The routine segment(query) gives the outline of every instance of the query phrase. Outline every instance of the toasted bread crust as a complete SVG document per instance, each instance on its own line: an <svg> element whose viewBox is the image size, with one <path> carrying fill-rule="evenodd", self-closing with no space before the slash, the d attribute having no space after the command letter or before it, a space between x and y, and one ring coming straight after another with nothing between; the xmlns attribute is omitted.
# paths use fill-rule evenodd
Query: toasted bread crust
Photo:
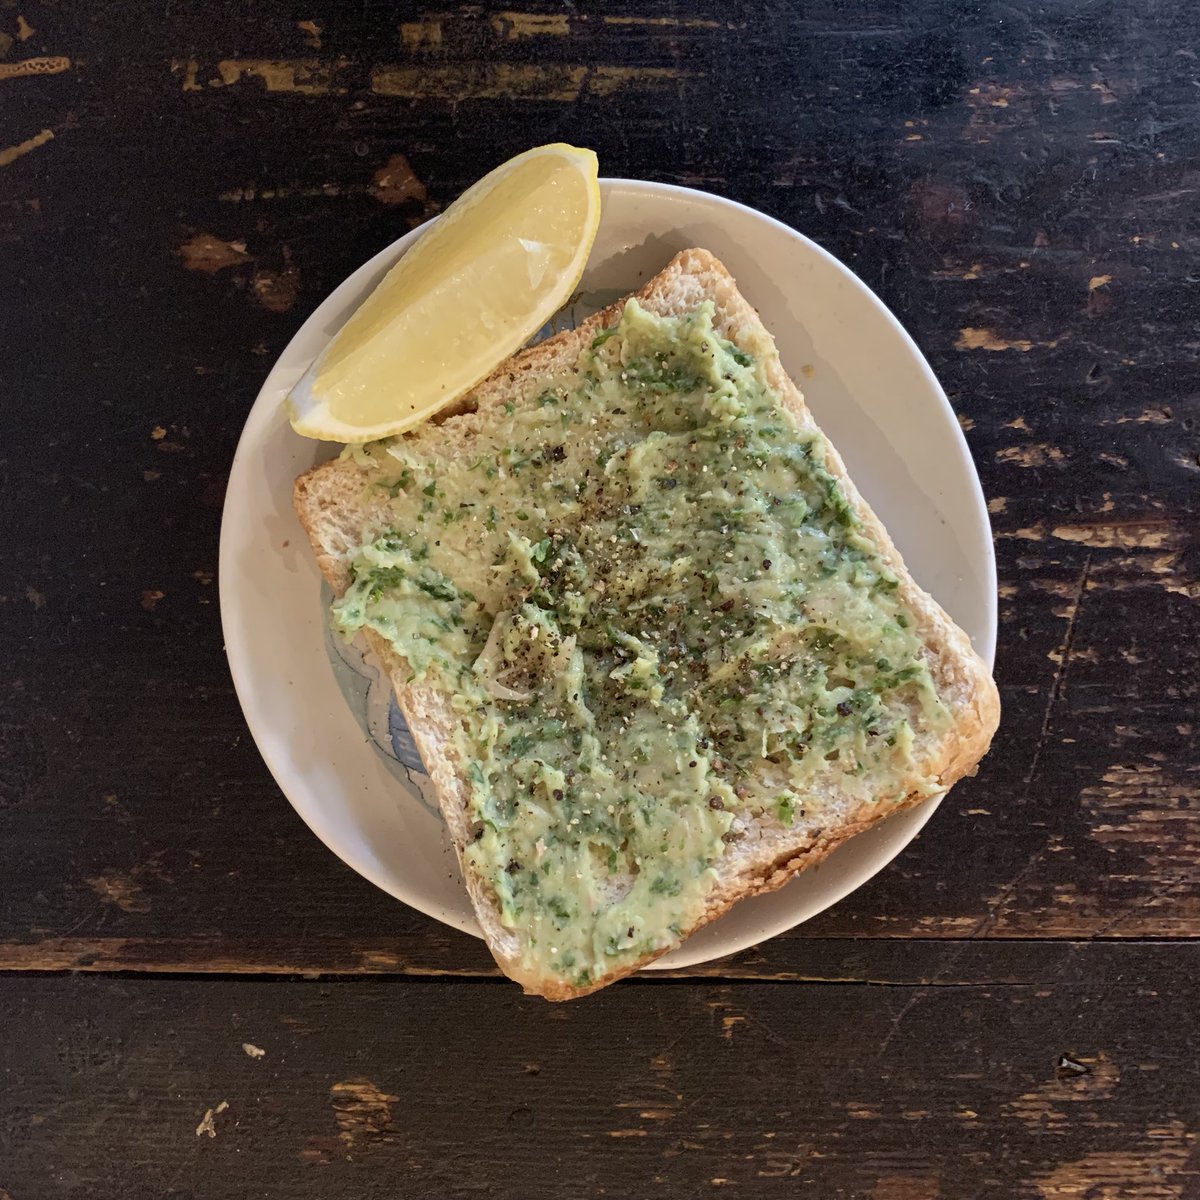
<svg viewBox="0 0 1200 1200"><path fill-rule="evenodd" d="M910 575L885 528L854 486L839 455L830 445L826 458L856 515L900 581L900 594L914 614L934 683L954 717L950 730L927 745L918 767L946 789L974 769L987 750L999 719L999 697L988 670L964 633ZM781 364L773 340L722 264L705 250L692 248L679 254L635 295L646 308L661 315L681 315L712 299L718 333L764 362L769 380L803 428L817 429L799 391ZM758 838L731 846L719 863L720 882L707 899L705 911L688 934L717 919L743 898L779 889L801 870L819 863L847 840L896 812L920 802L929 794L915 789L884 809L871 802L856 803L843 812L834 826L798 840L795 832L779 826L763 830ZM456 761L452 734L455 722L447 696L430 686L408 683L408 665L383 638L367 630L367 640L389 674L396 697L427 768L459 856L468 839L466 765ZM383 510L386 500L364 501L355 464L334 460L305 473L295 483L294 503L324 576L339 596L348 585L347 560L372 522L372 504ZM468 441L496 407L525 396L534 381L570 369L598 330L618 320L623 300L571 330L514 355L456 405L455 412L419 428L412 437ZM660 955L652 954L581 987L527 972L521 965L517 935L503 927L486 881L464 870L465 882L486 940L502 969L528 991L556 1001L591 993L642 967Z"/></svg>

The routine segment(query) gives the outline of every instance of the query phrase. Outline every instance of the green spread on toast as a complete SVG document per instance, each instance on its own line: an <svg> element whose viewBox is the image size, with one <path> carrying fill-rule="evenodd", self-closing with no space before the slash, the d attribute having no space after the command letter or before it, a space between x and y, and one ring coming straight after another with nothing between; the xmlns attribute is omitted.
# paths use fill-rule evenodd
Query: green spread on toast
<svg viewBox="0 0 1200 1200"><path fill-rule="evenodd" d="M702 916L723 855L731 854L746 821L818 831L830 779L854 800L898 801L896 780L914 778L912 712L936 730L947 721L898 585L827 466L822 436L801 426L769 385L760 362L714 332L712 303L683 318L658 318L630 300L618 325L597 335L572 372L547 379L524 400L486 415L466 454L450 440L397 438L345 451L367 468L368 487L386 489L394 519L352 557L352 586L334 605L335 622L348 637L366 625L390 641L419 679L446 691L460 720L454 747L468 783L474 838L464 850L465 862L491 884L504 925L519 930L526 967L584 987L631 961L674 945ZM917 787L936 793L937 780L925 777Z"/></svg>

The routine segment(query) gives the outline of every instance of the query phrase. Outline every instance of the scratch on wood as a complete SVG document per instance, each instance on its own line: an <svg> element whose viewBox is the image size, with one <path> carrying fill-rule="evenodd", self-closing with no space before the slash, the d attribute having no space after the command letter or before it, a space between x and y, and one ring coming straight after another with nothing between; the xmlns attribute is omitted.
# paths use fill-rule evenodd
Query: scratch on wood
<svg viewBox="0 0 1200 1200"><path fill-rule="evenodd" d="M54 132L49 129L43 129L37 134L16 145L0 150L0 167L5 167L25 155L45 144L54 138Z"/></svg>
<svg viewBox="0 0 1200 1200"><path fill-rule="evenodd" d="M738 29L745 28L745 23L723 22L717 20L698 18L657 17L635 16L604 16L602 19L605 25L620 26L641 26L662 28L667 27L703 29Z"/></svg>
<svg viewBox="0 0 1200 1200"><path fill-rule="evenodd" d="M1010 900L1024 880L1047 855L1061 850L1062 842L1060 836L1052 834L1044 845L1031 854L1027 860L1008 883L1003 886L988 902L985 915L970 932L970 938L976 938L986 936L992 932L1003 916Z"/></svg>
<svg viewBox="0 0 1200 1200"><path fill-rule="evenodd" d="M377 95L410 99L437 99L451 101L495 99L565 102L577 101L582 95L607 96L621 90L652 90L685 78L686 73L673 68L637 67L587 67L576 64L491 64L478 66L449 66L433 68L402 66L377 66L371 73L371 90Z"/></svg>
<svg viewBox="0 0 1200 1200"><path fill-rule="evenodd" d="M1052 711L1062 695L1065 687L1082 599L1085 593L1092 560L1090 552L1085 560L1068 610L1067 625L1063 640L1057 653L1057 665L1053 681L1044 710L1039 734L1024 781L1027 786L1033 781L1048 734Z"/></svg>
<svg viewBox="0 0 1200 1200"><path fill-rule="evenodd" d="M322 45L321 26L314 20L301 20L296 22L297 27L305 36L305 43L312 48L320 49Z"/></svg>
<svg viewBox="0 0 1200 1200"><path fill-rule="evenodd" d="M6 971L146 971L168 974L175 973L234 974L248 972L271 975L298 975L312 970L314 961L320 962L320 969L353 974L375 974L399 971L416 976L496 976L500 973L488 955L473 955L449 967L441 966L436 954L427 959L406 959L381 948L374 951L347 948L343 943L325 946L315 960L305 953L293 958L291 948L282 949L276 944L240 945L235 948L220 939L193 938L181 940L145 937L47 937L35 942L0 941L0 963Z"/></svg>
<svg viewBox="0 0 1200 1200"><path fill-rule="evenodd" d="M541 36L566 36L570 33L567 15L563 14L538 14L505 11L494 14L491 18L490 24L497 34L506 40L514 41Z"/></svg>
<svg viewBox="0 0 1200 1200"><path fill-rule="evenodd" d="M1028 339L1008 339L988 329L980 327L963 327L955 343L955 348L961 351L980 350L999 352L1010 350L1028 352L1036 348L1055 348L1059 343L1060 339L1036 342Z"/></svg>
<svg viewBox="0 0 1200 1200"><path fill-rule="evenodd" d="M42 56L11 63L0 63L0 80L31 76L50 75L61 73L69 70L72 64L70 58L63 56Z"/></svg>
<svg viewBox="0 0 1200 1200"><path fill-rule="evenodd" d="M891 1022L887 1033L881 1043L876 1056L876 1062L881 1061L891 1042L912 1009L923 999L928 991L927 986L915 989Z"/></svg>

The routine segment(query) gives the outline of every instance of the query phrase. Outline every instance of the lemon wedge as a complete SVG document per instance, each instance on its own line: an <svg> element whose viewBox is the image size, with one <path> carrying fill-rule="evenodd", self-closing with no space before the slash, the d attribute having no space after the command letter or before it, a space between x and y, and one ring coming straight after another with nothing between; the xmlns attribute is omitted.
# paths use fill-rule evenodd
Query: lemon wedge
<svg viewBox="0 0 1200 1200"><path fill-rule="evenodd" d="M293 429L302 435L327 441L364 442L404 431L460 397L531 337L568 299L581 278L601 218L597 158L593 151L556 143L532 149L502 164L460 196L385 276L290 393L287 403Z"/></svg>

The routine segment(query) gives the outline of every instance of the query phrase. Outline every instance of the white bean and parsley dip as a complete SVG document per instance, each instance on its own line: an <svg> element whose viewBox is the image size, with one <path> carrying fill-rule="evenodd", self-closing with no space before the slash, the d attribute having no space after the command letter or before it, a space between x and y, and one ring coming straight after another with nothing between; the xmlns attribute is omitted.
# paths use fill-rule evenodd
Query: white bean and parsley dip
<svg viewBox="0 0 1200 1200"><path fill-rule="evenodd" d="M841 790L866 800L891 801L887 778L912 771L910 713L939 724L945 717L897 583L828 469L822 436L797 424L755 359L714 332L711 303L680 319L655 316L630 300L618 325L599 332L571 374L547 381L481 424L467 452L439 452L438 439L393 439L347 450L367 471L368 487L386 489L394 520L353 557L351 587L334 605L335 622L348 637L366 625L387 639L409 663L415 679L450 693L460 721L454 748L466 770L475 838L463 851L467 866L491 883L504 925L520 931L525 966L586 986L629 961L675 943L699 918L742 819L819 822L814 781L837 771Z"/></svg>

